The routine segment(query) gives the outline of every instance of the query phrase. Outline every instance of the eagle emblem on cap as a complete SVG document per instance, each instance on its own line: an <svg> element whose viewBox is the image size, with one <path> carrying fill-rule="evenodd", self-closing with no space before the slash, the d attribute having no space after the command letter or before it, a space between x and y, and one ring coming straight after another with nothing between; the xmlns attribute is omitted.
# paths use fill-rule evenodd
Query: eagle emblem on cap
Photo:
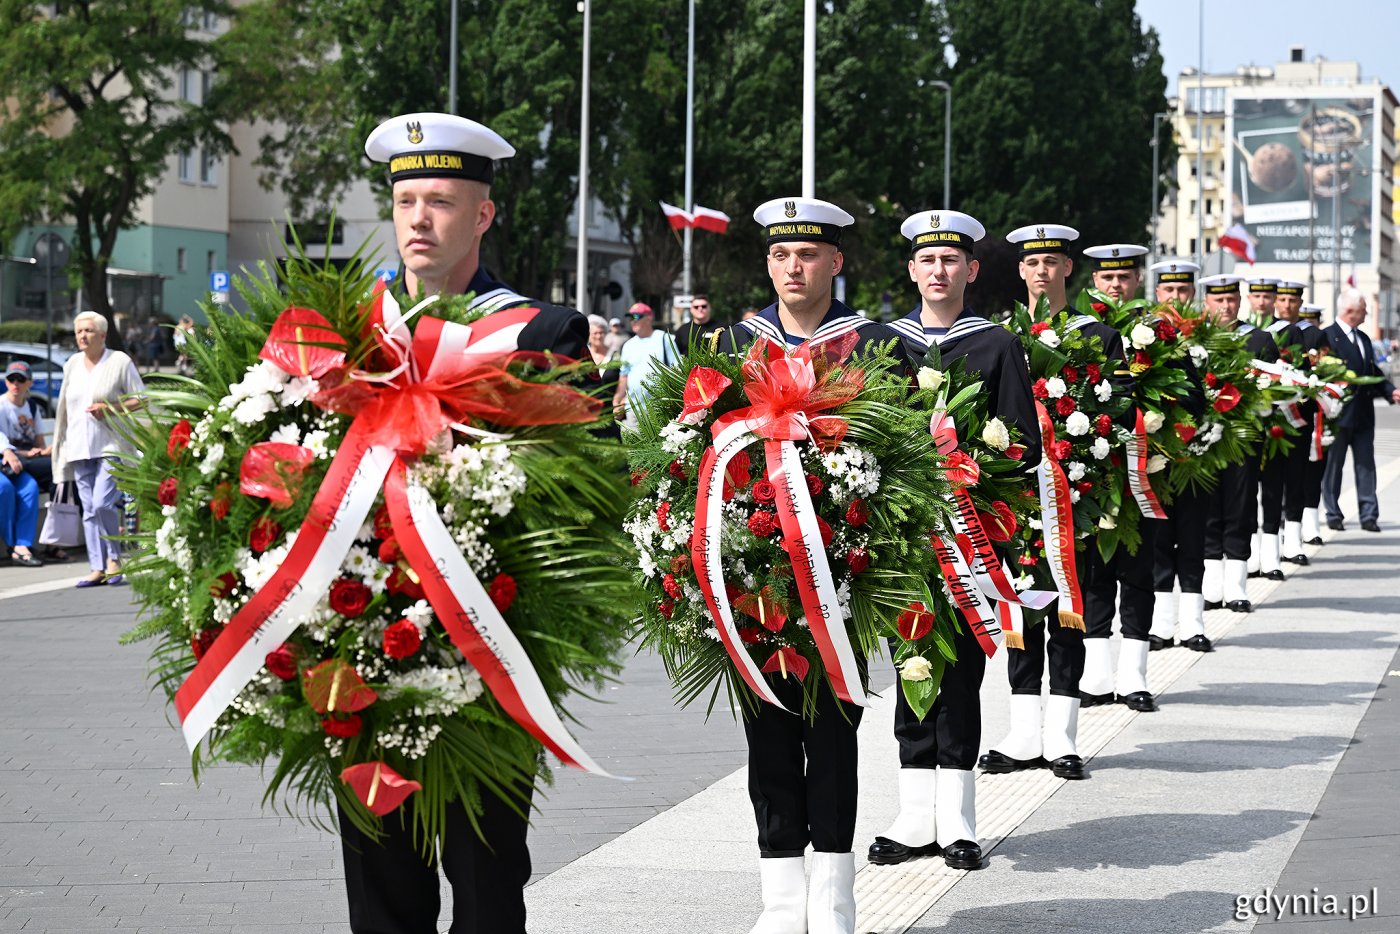
<svg viewBox="0 0 1400 934"><path fill-rule="evenodd" d="M1045 239L1046 235L1044 227L1036 227L1036 237L1039 239Z"/></svg>
<svg viewBox="0 0 1400 934"><path fill-rule="evenodd" d="M797 215L797 211L795 201L790 200L785 202L784 207L784 213L787 218L793 218Z"/></svg>
<svg viewBox="0 0 1400 934"><path fill-rule="evenodd" d="M1111 251L1111 255L1116 258L1120 256L1120 250L1117 248L1113 248Z"/></svg>
<svg viewBox="0 0 1400 934"><path fill-rule="evenodd" d="M937 214L932 214L930 221L930 227L935 230L941 226L941 217Z"/></svg>
<svg viewBox="0 0 1400 934"><path fill-rule="evenodd" d="M423 142L424 138L421 122L416 121L412 121L407 124L407 129L408 141L412 144L416 145Z"/></svg>
<svg viewBox="0 0 1400 934"><path fill-rule="evenodd" d="M1178 264L1174 263L1170 265L1170 272L1178 272Z"/></svg>

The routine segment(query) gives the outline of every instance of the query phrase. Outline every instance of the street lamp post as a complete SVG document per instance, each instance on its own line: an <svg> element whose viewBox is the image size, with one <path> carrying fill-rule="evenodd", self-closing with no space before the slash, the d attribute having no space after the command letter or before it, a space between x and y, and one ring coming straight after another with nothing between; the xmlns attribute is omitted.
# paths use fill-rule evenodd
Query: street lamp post
<svg viewBox="0 0 1400 934"><path fill-rule="evenodd" d="M458 0L451 0L450 9L450 31L449 90L448 113L457 115L458 81L459 10Z"/></svg>
<svg viewBox="0 0 1400 934"><path fill-rule="evenodd" d="M580 151L577 218L576 303L579 311L588 315L588 244L587 231L588 179L590 85L590 66L591 0L580 0L579 7L583 15L581 120L580 127Z"/></svg>
<svg viewBox="0 0 1400 934"><path fill-rule="evenodd" d="M804 9L803 78L802 186L802 197L815 198L815 154L816 148L815 133L816 91L816 0L805 0Z"/></svg>
<svg viewBox="0 0 1400 934"><path fill-rule="evenodd" d="M943 203L944 209L952 210L951 195L951 125L952 103L952 88L948 82L940 80L929 81L931 86L942 89L945 93L944 166Z"/></svg>
<svg viewBox="0 0 1400 934"><path fill-rule="evenodd" d="M694 78L695 0L689 0L688 23L685 166L684 173L684 205L687 212L694 214L693 191L694 104ZM683 232L683 252L682 293L688 296L692 293L692 254L693 230L691 226L686 226Z"/></svg>
<svg viewBox="0 0 1400 934"><path fill-rule="evenodd" d="M1153 127L1151 144L1153 156L1149 244L1149 276L1151 267L1157 263L1157 241L1158 221L1160 205L1159 196L1160 161L1160 124L1171 115L1167 112L1156 112L1153 116ZM1155 283L1149 281L1148 295L1152 295L1152 287Z"/></svg>

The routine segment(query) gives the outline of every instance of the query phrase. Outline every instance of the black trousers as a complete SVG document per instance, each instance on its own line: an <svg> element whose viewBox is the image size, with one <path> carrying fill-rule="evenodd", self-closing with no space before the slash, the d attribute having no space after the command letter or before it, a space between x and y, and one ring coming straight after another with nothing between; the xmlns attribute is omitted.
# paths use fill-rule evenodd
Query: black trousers
<svg viewBox="0 0 1400 934"><path fill-rule="evenodd" d="M1104 562L1094 541L1088 542L1088 547L1076 556L1085 608L1086 638L1109 638L1112 634L1112 625L1116 609L1123 637L1130 639L1147 640L1155 604L1154 587L1154 554L1155 542L1162 520L1143 518L1140 523L1142 540L1137 552L1130 554L1120 546L1109 561Z"/></svg>
<svg viewBox="0 0 1400 934"><path fill-rule="evenodd" d="M1313 423L1316 411L1316 404L1312 403L1302 407L1303 416L1307 419L1307 426L1301 432L1287 459L1283 501L1283 512L1285 521L1301 522L1304 507L1308 505L1306 501L1310 467L1309 452L1312 446ZM1320 500L1320 470L1318 494Z"/></svg>
<svg viewBox="0 0 1400 934"><path fill-rule="evenodd" d="M1262 514L1262 531L1266 534L1278 534L1282 527L1283 505L1287 475L1289 471L1288 455L1274 457L1259 469L1259 501Z"/></svg>
<svg viewBox="0 0 1400 934"><path fill-rule="evenodd" d="M1189 488L1180 491L1167 509L1168 517L1164 520L1143 520L1144 525L1150 522L1155 528L1153 543L1153 589L1158 592L1171 592L1178 581L1183 593L1201 593L1204 572L1205 525L1210 499L1207 493Z"/></svg>
<svg viewBox="0 0 1400 934"><path fill-rule="evenodd" d="M1252 537L1257 526L1259 461L1253 456L1242 464L1232 464L1220 472L1218 484L1210 493L1206 521L1204 555L1207 560L1227 559L1248 561Z"/></svg>
<svg viewBox="0 0 1400 934"><path fill-rule="evenodd" d="M744 726L749 752L749 790L756 820L761 857L801 857L809 843L816 852L843 853L852 852L857 808L858 766L857 730L864 708L838 700L826 685L818 689L815 716L810 722L802 714L803 692L795 679L769 675L767 680L790 713L764 702L756 712L744 714Z"/></svg>
<svg viewBox="0 0 1400 934"><path fill-rule="evenodd" d="M477 818L488 843L483 842L472 827L465 807L457 801L449 805L441 855L441 868L452 887L454 908L450 934L526 934L526 911L522 892L532 873L527 841L528 820L495 795L482 793L484 812ZM402 810L383 818L387 835L377 843L359 832L342 811L339 816L351 929L354 934L432 934L437 931L440 906L438 868L425 861L413 839L411 797Z"/></svg>
<svg viewBox="0 0 1400 934"><path fill-rule="evenodd" d="M1013 694L1040 695L1048 658L1050 694L1077 697L1085 663L1084 632L1060 625L1058 621L1058 600L1048 606L1043 624L1027 627L1024 649L1009 649L1007 657L1009 683Z"/></svg>
<svg viewBox="0 0 1400 934"><path fill-rule="evenodd" d="M921 723L897 686L894 731L898 743L901 767L930 769L940 767L970 771L976 764L981 736L980 692L986 665L986 655L968 626L962 620L953 640L958 661L945 669L938 696L925 719Z"/></svg>
<svg viewBox="0 0 1400 934"><path fill-rule="evenodd" d="M1322 458L1315 462L1309 461L1306 468L1304 484L1303 501L1303 507L1317 509L1321 506L1323 483L1326 467L1326 455L1325 450Z"/></svg>

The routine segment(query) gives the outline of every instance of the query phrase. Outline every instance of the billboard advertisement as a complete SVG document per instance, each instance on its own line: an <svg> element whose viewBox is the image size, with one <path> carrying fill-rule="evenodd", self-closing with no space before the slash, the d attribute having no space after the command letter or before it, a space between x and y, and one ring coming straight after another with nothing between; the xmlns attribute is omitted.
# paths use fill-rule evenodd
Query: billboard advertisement
<svg viewBox="0 0 1400 934"><path fill-rule="evenodd" d="M1227 226L1242 224L1252 240L1259 263L1308 263L1310 250L1317 263L1331 263L1338 251L1343 264L1372 264L1377 262L1381 172L1376 136L1381 103L1374 90L1357 97L1338 97L1336 89L1262 89L1233 88L1228 114L1227 190L1231 214Z"/></svg>

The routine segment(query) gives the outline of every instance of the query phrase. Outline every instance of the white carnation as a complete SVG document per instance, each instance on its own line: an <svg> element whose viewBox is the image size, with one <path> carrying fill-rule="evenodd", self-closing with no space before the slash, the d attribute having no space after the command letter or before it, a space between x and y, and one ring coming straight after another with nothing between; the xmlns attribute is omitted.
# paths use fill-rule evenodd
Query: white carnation
<svg viewBox="0 0 1400 934"><path fill-rule="evenodd" d="M1108 402L1112 395L1112 386L1106 379L1098 383L1094 388L1095 395L1100 402Z"/></svg>
<svg viewBox="0 0 1400 934"><path fill-rule="evenodd" d="M1086 475L1087 469L1083 463L1078 461L1072 461L1068 464L1067 477L1070 482L1076 482L1082 479Z"/></svg>
<svg viewBox="0 0 1400 934"><path fill-rule="evenodd" d="M207 477L213 476L220 466L225 455L225 448L223 444L217 442L210 446L199 468L201 473Z"/></svg>
<svg viewBox="0 0 1400 934"><path fill-rule="evenodd" d="M297 406L303 403L320 389L317 381L308 377L297 377L290 380L282 391L282 405L288 407Z"/></svg>
<svg viewBox="0 0 1400 934"><path fill-rule="evenodd" d="M269 437L270 442L282 443L294 445L300 445L300 428L294 423L290 423L282 426L275 430Z"/></svg>
<svg viewBox="0 0 1400 934"><path fill-rule="evenodd" d="M1038 334L1038 340L1044 345L1051 348L1059 347L1061 340L1059 335L1052 329L1047 329Z"/></svg>
<svg viewBox="0 0 1400 934"><path fill-rule="evenodd" d="M1010 446L1010 439L1007 427L999 418L992 418L985 425L982 434L982 440L990 447L998 451L1004 451Z"/></svg>
<svg viewBox="0 0 1400 934"><path fill-rule="evenodd" d="M1058 377L1051 377L1045 381L1045 389L1050 399L1057 399L1065 395L1067 388L1066 384L1062 378Z"/></svg>
<svg viewBox="0 0 1400 934"><path fill-rule="evenodd" d="M1091 452L1094 458L1100 460L1105 459L1109 455L1111 448L1109 441L1106 438L1100 437L1094 440L1091 448Z"/></svg>
<svg viewBox="0 0 1400 934"><path fill-rule="evenodd" d="M1198 364L1203 363L1208 359L1209 355L1208 351L1203 346L1197 345L1191 345L1188 350L1192 360Z"/></svg>
<svg viewBox="0 0 1400 934"><path fill-rule="evenodd" d="M1066 431L1073 436L1082 436L1086 434L1090 431L1091 425L1090 420L1086 414L1081 411L1075 411L1067 417L1065 424Z"/></svg>

